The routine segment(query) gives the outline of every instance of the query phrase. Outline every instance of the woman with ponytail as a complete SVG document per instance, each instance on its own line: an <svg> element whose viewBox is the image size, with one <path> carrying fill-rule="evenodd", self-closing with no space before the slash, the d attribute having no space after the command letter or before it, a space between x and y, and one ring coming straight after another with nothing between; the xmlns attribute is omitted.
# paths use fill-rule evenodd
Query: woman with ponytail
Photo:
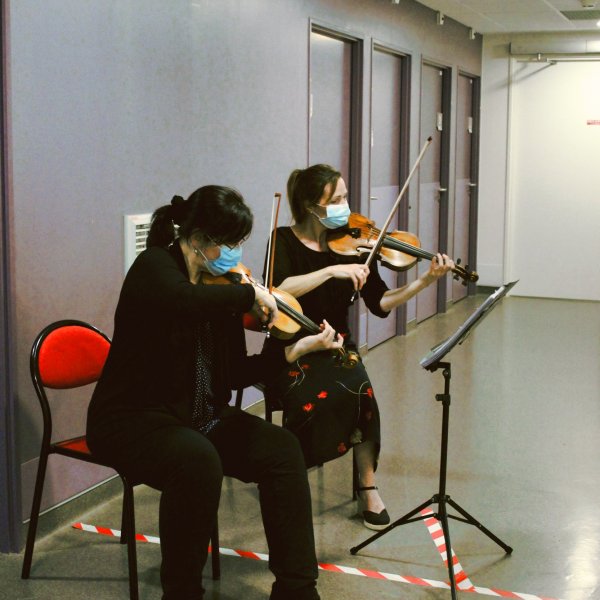
<svg viewBox="0 0 600 600"><path fill-rule="evenodd" d="M293 171L288 180L288 199L294 222L291 227L280 227L277 232L273 278L274 285L298 298L307 317L314 320L326 319L343 338L347 350L358 350L349 330L348 314L353 290L358 290L370 312L384 318L395 308L435 281L455 265L446 255L437 255L427 272L415 281L399 289L389 290L378 273L376 260L370 266L338 257L328 251L327 230L346 225L350 213L345 182L338 171L329 165L317 164L307 168ZM352 369L346 369L330 359L330 353L314 352L297 361L294 368L285 367L266 386L266 401L283 406L283 424L299 437L307 464L319 464L337 457L353 448L359 479L357 491L362 510L363 523L368 528L378 530L385 528L391 521L375 484L375 474L380 448L380 417L372 385L362 362ZM278 361L284 348L278 340L268 338L263 352Z"/></svg>
<svg viewBox="0 0 600 600"><path fill-rule="evenodd" d="M273 365L262 355L247 356L242 319L244 312L253 311L268 325L277 310L274 298L265 290L248 285L205 285L203 274L221 275L241 261L242 244L252 230L252 213L236 190L219 186L205 186L195 191L187 200L175 195L171 203L155 210L145 250L137 257L126 276L116 310L113 340L105 367L88 410L88 440L92 451L135 481L161 490L159 521L162 559L161 578L164 600L197 600L203 597L202 572L216 518L223 474L258 484L261 510L270 553L270 567L275 576L270 599L318 600L316 588L317 569L312 524L310 493L301 449L295 436L282 429L228 405L232 390L266 380ZM324 323L322 332L286 346L277 368L297 360L304 353L340 347L331 327Z"/></svg>

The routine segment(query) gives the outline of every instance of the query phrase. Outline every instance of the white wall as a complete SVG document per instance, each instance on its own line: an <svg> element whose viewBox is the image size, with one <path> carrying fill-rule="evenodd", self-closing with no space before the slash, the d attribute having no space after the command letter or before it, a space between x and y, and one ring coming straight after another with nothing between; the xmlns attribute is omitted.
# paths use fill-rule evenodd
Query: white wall
<svg viewBox="0 0 600 600"><path fill-rule="evenodd" d="M600 34L563 34L488 36L484 38L482 73L482 128L479 219L478 267L481 285L496 285L519 277L520 283L515 290L516 295L600 300L600 270L592 266L594 257L600 255L600 160L600 126L587 125L587 121L600 118L600 61L582 64L563 62L555 65L522 63L509 54L510 42L541 50L557 43L583 47L586 40L600 40Z"/></svg>

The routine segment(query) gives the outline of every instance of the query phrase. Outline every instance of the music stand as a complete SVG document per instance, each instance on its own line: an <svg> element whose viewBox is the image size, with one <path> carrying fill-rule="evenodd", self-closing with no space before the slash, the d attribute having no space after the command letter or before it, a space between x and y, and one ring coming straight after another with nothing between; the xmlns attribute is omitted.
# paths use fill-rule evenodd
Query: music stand
<svg viewBox="0 0 600 600"><path fill-rule="evenodd" d="M396 527L429 518L429 514L415 516L428 506L437 503L439 508L434 515L441 523L446 545L447 561L452 599L456 600L456 587L448 522L449 518L475 526L505 550L507 554L513 553L511 548L486 528L446 494L446 482L449 412L451 400L450 393L451 364L441 360L458 344L462 344L471 332L514 286L518 280L502 286L489 296L483 303L450 337L433 347L430 351L420 362L422 367L433 372L441 367L444 378L444 393L435 395L436 401L442 402L443 409L439 485L438 492L429 499L360 544L350 549L351 554L355 554L360 550ZM455 509L461 516L447 514L446 503Z"/></svg>

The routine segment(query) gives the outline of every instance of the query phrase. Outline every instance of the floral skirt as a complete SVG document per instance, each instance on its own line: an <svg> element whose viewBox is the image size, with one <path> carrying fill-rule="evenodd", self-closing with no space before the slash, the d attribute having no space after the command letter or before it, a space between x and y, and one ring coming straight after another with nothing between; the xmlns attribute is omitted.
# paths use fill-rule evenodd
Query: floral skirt
<svg viewBox="0 0 600 600"><path fill-rule="evenodd" d="M300 441L308 467L323 463L345 454L353 445L366 441L374 442L378 455L380 444L380 416L371 384L363 363L359 361L355 368L345 368L326 351L307 355L281 372L266 388L265 399L274 409L283 409L283 426L295 433Z"/></svg>

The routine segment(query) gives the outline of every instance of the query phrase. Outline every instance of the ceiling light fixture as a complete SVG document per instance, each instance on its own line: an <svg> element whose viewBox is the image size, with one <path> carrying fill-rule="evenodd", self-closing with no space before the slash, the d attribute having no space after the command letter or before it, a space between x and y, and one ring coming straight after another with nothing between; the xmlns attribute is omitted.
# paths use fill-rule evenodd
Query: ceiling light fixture
<svg viewBox="0 0 600 600"><path fill-rule="evenodd" d="M436 15L438 25L443 25L444 23L445 17L443 13L439 11L438 11Z"/></svg>

